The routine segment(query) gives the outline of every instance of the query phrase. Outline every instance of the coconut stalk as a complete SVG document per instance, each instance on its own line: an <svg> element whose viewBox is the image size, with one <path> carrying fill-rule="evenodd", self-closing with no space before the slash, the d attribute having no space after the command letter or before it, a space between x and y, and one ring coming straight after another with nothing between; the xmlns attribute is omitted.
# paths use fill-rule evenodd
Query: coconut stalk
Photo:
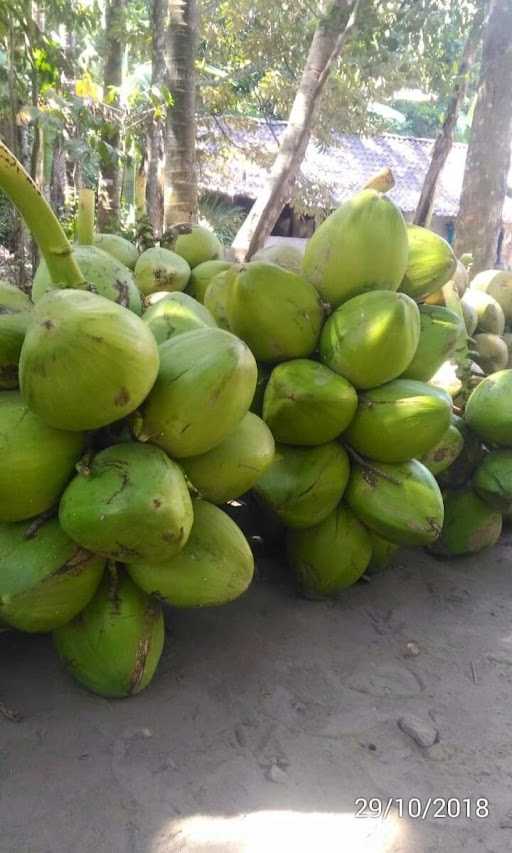
<svg viewBox="0 0 512 853"><path fill-rule="evenodd" d="M95 214L95 194L93 190L82 188L79 194L79 200L76 226L78 243L82 245L92 246L94 240Z"/></svg>
<svg viewBox="0 0 512 853"><path fill-rule="evenodd" d="M5 192L24 220L45 259L53 283L65 287L79 287L86 282L72 253L72 248L57 218L29 175L20 163L4 144L0 141L0 188Z"/></svg>

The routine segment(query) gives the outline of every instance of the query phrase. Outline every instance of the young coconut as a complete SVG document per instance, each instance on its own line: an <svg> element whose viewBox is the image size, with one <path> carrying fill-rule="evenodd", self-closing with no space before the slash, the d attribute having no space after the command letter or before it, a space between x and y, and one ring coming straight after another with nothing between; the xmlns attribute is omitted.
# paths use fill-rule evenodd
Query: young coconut
<svg viewBox="0 0 512 853"><path fill-rule="evenodd" d="M187 262L176 253L160 247L153 247L148 249L140 255L135 266L134 272L136 284L143 295L147 296L153 293L167 291L184 291L190 277L190 268Z"/></svg>
<svg viewBox="0 0 512 853"><path fill-rule="evenodd" d="M203 304L206 292L211 281L219 273L228 270L232 265L230 262L221 260L213 260L201 263L192 270L187 288L187 292L198 301Z"/></svg>
<svg viewBox="0 0 512 853"><path fill-rule="evenodd" d="M159 360L157 344L148 326L133 313L100 296L80 290L59 290L47 295L34 309L34 320L29 327L22 349L20 361L20 383L22 394L29 407L48 424L59 429L93 430L120 419L136 409L148 394L157 376Z"/></svg>
<svg viewBox="0 0 512 853"><path fill-rule="evenodd" d="M466 406L465 417L467 424L484 442L491 445L495 444L504 447L512 447L512 370L506 369L497 372L487 377L474 389L469 398Z"/></svg>
<svg viewBox="0 0 512 853"><path fill-rule="evenodd" d="M438 443L450 425L452 405L451 397L444 391L421 382L408 379L399 379L360 394L358 409L343 437L358 453L370 459L386 463L403 462L423 455Z"/></svg>
<svg viewBox="0 0 512 853"><path fill-rule="evenodd" d="M420 316L417 304L406 294L380 290L354 297L339 308L330 316L323 327L320 342L321 360L332 370L343 376L357 389L370 389L388 382L403 373L411 362L418 346L420 331Z"/></svg>
<svg viewBox="0 0 512 853"><path fill-rule="evenodd" d="M346 451L335 441L314 447L291 447L284 445L277 445L274 460L255 484L254 492L277 516L283 523L290 527L309 527L319 523L331 513L342 498L349 478L350 466Z"/></svg>
<svg viewBox="0 0 512 853"><path fill-rule="evenodd" d="M175 607L198 607L224 604L237 598L248 588L253 576L254 562L251 550L243 533L227 514L214 505L202 500L195 500L194 505L194 522L188 542L177 555L160 564L144 562L130 564L127 569L135 583L148 592L156 595Z"/></svg>
<svg viewBox="0 0 512 853"><path fill-rule="evenodd" d="M346 430L353 418L357 408L357 393L349 382L323 365L313 361L304 359L297 359L280 364L274 368L265 389L263 403L263 418L269 426L276 440L287 444L308 446L322 444L333 440Z"/></svg>
<svg viewBox="0 0 512 853"><path fill-rule="evenodd" d="M53 635L57 653L72 675L79 683L95 693L108 698L123 698L137 694L149 685L156 670L164 646L164 623L161 604L136 586L124 572L111 564L96 594L84 610L72 621L55 631Z"/></svg>
<svg viewBox="0 0 512 853"><path fill-rule="evenodd" d="M488 505L500 512L509 513L512 509L512 450L494 450L486 455L475 470L472 481L472 486L477 495Z"/></svg>
<svg viewBox="0 0 512 853"><path fill-rule="evenodd" d="M460 335L464 332L463 321L452 311L445 307L424 304L419 306L420 320L420 332L418 345L414 357L402 375L402 377L427 382L431 379L444 362L452 355L456 348Z"/></svg>
<svg viewBox="0 0 512 853"><path fill-rule="evenodd" d="M301 590L306 597L317 599L336 597L341 591L354 584L364 573L370 561L372 549L369 533L348 507L340 503L320 524L303 530L288 530L286 539L288 562L296 574Z"/></svg>
<svg viewBox="0 0 512 853"><path fill-rule="evenodd" d="M464 418L453 416L452 426L457 430L463 441L463 446L449 466L437 472L433 471L441 485L448 488L460 488L468 483L474 471L485 455L485 450L479 438L469 427Z"/></svg>
<svg viewBox="0 0 512 853"><path fill-rule="evenodd" d="M457 260L448 242L431 230L417 225L409 225L407 229L409 250L407 267L403 280L400 285L400 291L405 293L417 301L422 301L430 294L435 292L450 280L456 271L457 265Z"/></svg>
<svg viewBox="0 0 512 853"><path fill-rule="evenodd" d="M137 560L161 560L174 555L186 544L193 521L192 504L184 477L179 467L158 447L133 443L121 443L99 452L88 466L87 471L77 475L68 486L60 501L59 518L62 527L67 534L84 548L125 563Z"/></svg>
<svg viewBox="0 0 512 853"><path fill-rule="evenodd" d="M445 557L453 557L477 553L487 547L495 545L501 535L502 525L502 517L500 513L486 504L470 487L463 490L449 491L444 494L445 516L441 534L438 540L431 549L433 553Z"/></svg>
<svg viewBox="0 0 512 853"><path fill-rule="evenodd" d="M251 257L251 261L262 261L275 264L297 274L301 275L304 256L304 251L293 245L283 244L279 243L262 248Z"/></svg>
<svg viewBox="0 0 512 853"><path fill-rule="evenodd" d="M216 327L216 321L208 309L187 294L177 291L163 296L159 301L147 308L142 317L143 321L148 324L158 344L162 343L178 334L209 326Z"/></svg>
<svg viewBox="0 0 512 853"><path fill-rule="evenodd" d="M234 281L230 280L228 296L226 300L228 321L231 331L247 343L258 361L273 363L309 356L316 348L323 319L323 310L317 293L311 284L299 276L274 264L259 262L251 262L234 268ZM208 298L212 283L207 294Z"/></svg>
<svg viewBox="0 0 512 853"><path fill-rule="evenodd" d="M84 433L58 430L48 425L32 412L17 391L5 391L0 394L0 454L2 461L0 468L0 522L14 522L28 519L45 512L55 505L72 474L85 445Z"/></svg>
<svg viewBox="0 0 512 853"><path fill-rule="evenodd" d="M398 549L398 545L387 540L371 530L368 530L370 538L372 550L370 561L366 569L366 574L373 575L378 574L389 567L392 558Z"/></svg>
<svg viewBox="0 0 512 853"><path fill-rule="evenodd" d="M0 620L19 630L30 632L48 632L64 625L77 615L91 600L100 582L105 566L104 559L83 549L68 537L60 527L56 518L36 520L30 525L26 522L0 525Z"/></svg>
<svg viewBox="0 0 512 853"><path fill-rule="evenodd" d="M106 233L95 233L93 238L95 246L113 257L130 269L134 270L139 254L135 245L128 240L119 235Z"/></svg>
<svg viewBox="0 0 512 853"><path fill-rule="evenodd" d="M359 519L369 528L389 541L399 545L423 545L431 543L437 539L441 531L444 513L442 496L435 479L428 469L416 460L395 464L371 463L354 465L346 493L346 500Z"/></svg>
<svg viewBox="0 0 512 853"><path fill-rule="evenodd" d="M486 332L497 335L502 335L505 327L505 316L501 307L493 297L483 292L476 290L468 289L462 298L462 302L472 307L476 312L478 320L477 325L477 330L481 332Z"/></svg>
<svg viewBox="0 0 512 853"><path fill-rule="evenodd" d="M204 304L215 319L216 323L221 328L230 331L230 326L228 316L228 301L230 297L230 291L237 274L238 267L231 265L229 269L220 272L211 279L204 297Z"/></svg>
<svg viewBox="0 0 512 853"><path fill-rule="evenodd" d="M472 291L480 291L495 299L502 309L505 316L506 321L512 321L512 272L508 270L485 270L476 275L471 282L470 287Z"/></svg>
<svg viewBox="0 0 512 853"><path fill-rule="evenodd" d="M303 274L316 288L324 301L336 306L357 295L374 290L397 290L406 271L408 258L407 228L400 209L386 196L374 189L365 189L344 203L319 226L307 244L303 264Z"/></svg>
<svg viewBox="0 0 512 853"><path fill-rule="evenodd" d="M208 261L222 259L223 255L223 248L221 243L215 234L210 230L200 225L193 224L187 228L187 231L183 230L172 243L173 251L185 259L192 270L199 265Z"/></svg>
<svg viewBox="0 0 512 853"><path fill-rule="evenodd" d="M26 332L31 319L32 304L27 295L18 288L0 280L0 391L18 388L18 366L21 349Z"/></svg>
<svg viewBox="0 0 512 853"><path fill-rule="evenodd" d="M485 374L491 374L508 367L509 355L507 345L503 339L497 335L489 333L480 333L473 336L474 344L474 348L472 348L472 355L474 360L479 366Z"/></svg>
<svg viewBox="0 0 512 853"><path fill-rule="evenodd" d="M249 411L233 431L218 445L204 454L180 460L180 464L191 483L203 498L216 504L221 504L239 497L249 490L273 461L275 448L273 435L263 420Z"/></svg>
<svg viewBox="0 0 512 853"><path fill-rule="evenodd" d="M159 347L161 364L157 380L143 407L143 421L138 433L139 440L148 440L161 447L172 456L178 458L193 456L205 453L220 443L236 427L248 410L254 395L256 385L257 367L252 353L244 343L229 332L216 328L207 327L173 337Z"/></svg>
<svg viewBox="0 0 512 853"><path fill-rule="evenodd" d="M462 451L464 446L464 439L458 428L452 423L437 444L432 447L420 460L428 469L435 476L444 471L452 465Z"/></svg>
<svg viewBox="0 0 512 853"><path fill-rule="evenodd" d="M96 246L76 245L73 249L73 255L81 270L85 280L84 289L110 300L128 309L138 315L142 313L143 306L141 296L130 270L111 255ZM63 287L53 283L45 260L42 259L34 277L32 289L32 300L37 304L45 295Z"/></svg>

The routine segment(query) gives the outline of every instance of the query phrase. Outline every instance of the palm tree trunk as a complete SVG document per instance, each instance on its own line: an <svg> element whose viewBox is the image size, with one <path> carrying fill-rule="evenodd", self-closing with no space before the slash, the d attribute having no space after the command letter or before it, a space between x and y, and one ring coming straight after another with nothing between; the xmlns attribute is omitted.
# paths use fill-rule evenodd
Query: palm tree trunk
<svg viewBox="0 0 512 853"><path fill-rule="evenodd" d="M195 75L195 60L198 37L198 12L196 0L168 0L169 24L167 35L167 52L168 84L174 103L167 111L165 151L164 228L168 228L178 223L193 222L197 216L197 186L195 145L196 125L195 120L196 88Z"/></svg>
<svg viewBox="0 0 512 853"><path fill-rule="evenodd" d="M147 213L152 226L154 235L158 237L163 232L163 196L160 175L160 166L163 154L163 133L162 120L157 112L153 111L148 130L148 157L146 195L147 199ZM152 43L152 85L161 92L163 86L167 84L166 51L166 37L168 6L167 0L152 0L151 17Z"/></svg>

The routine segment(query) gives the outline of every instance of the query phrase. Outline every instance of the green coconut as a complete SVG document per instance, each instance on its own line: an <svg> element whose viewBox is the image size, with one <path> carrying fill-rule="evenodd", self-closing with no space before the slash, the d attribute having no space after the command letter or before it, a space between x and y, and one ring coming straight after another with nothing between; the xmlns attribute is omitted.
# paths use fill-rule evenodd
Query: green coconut
<svg viewBox="0 0 512 853"><path fill-rule="evenodd" d="M474 432L486 443L508 447L512 447L512 370L506 369L492 374L484 379L472 392L467 403L465 413L465 419L470 429Z"/></svg>
<svg viewBox="0 0 512 853"><path fill-rule="evenodd" d="M366 189L344 203L320 225L307 244L303 264L304 275L317 289L323 300L335 306L359 294L374 290L397 290L407 269L408 251L407 227L399 209L388 197L373 189Z"/></svg>
<svg viewBox="0 0 512 853"><path fill-rule="evenodd" d="M319 523L330 514L341 500L347 484L350 472L350 465L346 451L335 441L315 447L293 447L277 444L274 460L254 486L255 493L277 516L288 527L310 527Z"/></svg>
<svg viewBox="0 0 512 853"><path fill-rule="evenodd" d="M152 247L143 252L139 257L135 266L134 272L136 284L143 295L147 296L153 293L167 291L183 291L187 285L190 277L190 266L180 255L167 249L159 247Z"/></svg>
<svg viewBox="0 0 512 853"><path fill-rule="evenodd" d="M204 454L180 460L180 464L191 483L204 499L219 505L240 496L252 487L271 463L274 457L275 446L273 436L267 425L255 414L248 412L230 434L218 445Z"/></svg>
<svg viewBox="0 0 512 853"><path fill-rule="evenodd" d="M256 387L252 403L251 404L250 411L262 417L263 409L264 393L270 377L272 370L270 366L259 364L257 371L257 378Z"/></svg>
<svg viewBox="0 0 512 853"><path fill-rule="evenodd" d="M443 523L443 502L441 493L434 477L426 467L416 460L395 464L371 463L371 465L355 465L346 491L346 500L359 519L369 528L389 541L399 545L425 545L434 541L439 536Z"/></svg>
<svg viewBox="0 0 512 853"><path fill-rule="evenodd" d="M366 569L366 573L370 575L377 574L389 567L392 558L398 549L398 545L385 539L373 531L368 531L370 537L372 552L369 564Z"/></svg>
<svg viewBox="0 0 512 853"><path fill-rule="evenodd" d="M464 331L462 321L454 312L447 308L435 305L424 304L419 306L420 318L420 335L417 349L411 362L404 372L402 377L426 382L431 379L440 367L455 351L460 335Z"/></svg>
<svg viewBox="0 0 512 853"><path fill-rule="evenodd" d="M232 266L228 269L220 272L212 278L206 291L204 299L204 305L211 313L219 327L224 329L230 331L230 326L228 316L228 301L230 294L230 290L236 276L236 267Z"/></svg>
<svg viewBox="0 0 512 853"><path fill-rule="evenodd" d="M464 322L468 336L471 337L477 329L478 323L478 315L474 306L468 302L461 299L461 306Z"/></svg>
<svg viewBox="0 0 512 853"><path fill-rule="evenodd" d="M481 291L470 289L464 294L462 301L463 303L471 306L475 311L477 315L477 330L481 332L486 332L498 335L502 335L505 327L505 316L501 307L493 297Z"/></svg>
<svg viewBox="0 0 512 853"><path fill-rule="evenodd" d="M186 293L174 292L165 295L154 304L147 308L141 318L149 327L159 345L173 336L207 326L216 326L215 320L211 313L200 303Z"/></svg>
<svg viewBox="0 0 512 853"><path fill-rule="evenodd" d="M67 623L79 613L93 597L100 582L105 566L105 559L84 550L67 536L61 528L57 520L53 519L34 523L28 526L26 522L0 525L0 619L19 630L30 632L49 632Z"/></svg>
<svg viewBox="0 0 512 853"><path fill-rule="evenodd" d="M297 359L277 365L273 370L265 390L263 406L263 418L269 426L278 442L295 445L318 445L333 440L345 430L354 416L357 406L357 392L346 380L323 365L306 359Z"/></svg>
<svg viewBox="0 0 512 853"><path fill-rule="evenodd" d="M60 502L59 519L63 530L76 542L84 548L125 563L140 560L161 560L178 552L186 543L193 523L192 504L185 479L179 467L158 447L133 443L122 443L108 448L98 453L85 471L78 474L67 487Z"/></svg>
<svg viewBox="0 0 512 853"><path fill-rule="evenodd" d="M357 411L343 437L357 452L373 460L390 463L405 461L422 456L438 443L450 425L452 404L450 396L446 392L423 383L408 379L397 379L387 384L360 394Z"/></svg>
<svg viewBox="0 0 512 853"><path fill-rule="evenodd" d="M136 314L141 315L143 308L142 299L131 270L111 255L95 246L77 245L73 247L73 255L78 264L86 282L83 289L99 295L124 307L128 308ZM35 303L39 302L47 293L60 289L58 285L53 284L45 261L41 260L33 280L32 293L32 298Z"/></svg>
<svg viewBox="0 0 512 853"><path fill-rule="evenodd" d="M449 491L444 494L445 513L444 522L441 534L432 551L437 554L446 557L452 557L477 553L485 548L496 544L501 534L502 526L502 515L486 503L470 488L460 490Z"/></svg>
<svg viewBox="0 0 512 853"><path fill-rule="evenodd" d="M433 446L420 460L435 476L449 468L463 450L464 444L463 435L452 422L438 443Z"/></svg>
<svg viewBox="0 0 512 853"><path fill-rule="evenodd" d="M0 392L0 457L2 461L0 467L0 522L15 522L30 518L48 510L57 502L84 448L85 440L83 433L62 431L50 427L31 411L16 390Z"/></svg>
<svg viewBox="0 0 512 853"><path fill-rule="evenodd" d="M316 598L335 597L344 589L354 584L366 570L371 557L372 548L369 533L349 508L341 504L320 523L304 530L288 530L287 535L287 554L290 565L296 574L301 590L307 597Z"/></svg>
<svg viewBox="0 0 512 853"><path fill-rule="evenodd" d="M49 425L60 429L81 430L95 429L120 419L137 408L147 395L157 376L159 360L157 344L148 326L133 313L100 296L80 290L60 290L49 294L35 306L34 319L29 328L22 348L20 362L20 385L23 396L29 407Z"/></svg>
<svg viewBox="0 0 512 853"><path fill-rule="evenodd" d="M503 311L506 321L512 321L512 272L509 270L485 270L476 275L470 285L471 290L483 292L497 301Z"/></svg>
<svg viewBox="0 0 512 853"><path fill-rule="evenodd" d="M296 246L279 243L262 248L251 257L251 261L261 261L275 264L297 274L302 274L302 268L304 256L304 252Z"/></svg>
<svg viewBox="0 0 512 853"><path fill-rule="evenodd" d="M452 425L456 428L463 440L463 445L455 460L451 464L436 475L441 485L448 488L460 488L467 484L476 468L485 455L485 451L481 442L477 435L471 430L466 422L463 418L454 415Z"/></svg>
<svg viewBox="0 0 512 853"><path fill-rule="evenodd" d="M418 346L420 331L420 316L417 304L405 294L386 291L377 291L355 297L336 310L328 319L323 328L320 340L320 353L322 361L330 368L344 377L358 389L368 389L388 382L403 373L411 362Z"/></svg>
<svg viewBox="0 0 512 853"><path fill-rule="evenodd" d="M227 305L228 320L231 331L247 343L258 361L273 363L308 356L313 352L317 344L323 317L323 311L317 293L312 285L299 276L274 264L259 262L251 262L236 269L236 276L230 284Z"/></svg>
<svg viewBox="0 0 512 853"><path fill-rule="evenodd" d="M408 260L406 272L400 286L400 290L419 302L436 291L449 281L456 272L457 260L448 242L429 229L416 225L409 225L407 229L408 239Z"/></svg>
<svg viewBox="0 0 512 853"><path fill-rule="evenodd" d="M123 571L111 565L108 570L94 598L78 616L66 625L56 630L53 635L57 653L72 675L79 683L95 693L108 698L124 698L138 693L149 685L156 670L164 646L164 620L160 603L135 585Z"/></svg>
<svg viewBox="0 0 512 853"><path fill-rule="evenodd" d="M22 345L31 317L32 304L27 296L18 288L5 282L0 281L0 390L7 390L17 388L18 384L18 364Z"/></svg>
<svg viewBox="0 0 512 853"><path fill-rule="evenodd" d="M233 520L219 508L205 501L197 500L194 504L194 522L188 542L179 554L160 565L143 562L130 564L128 570L135 583L148 592L153 593L175 607L195 607L221 605L238 598L250 585L254 571L253 555L245 537Z"/></svg>
<svg viewBox="0 0 512 853"><path fill-rule="evenodd" d="M187 287L187 291L199 302L204 303L204 298L208 287L212 279L219 273L228 270L232 265L230 262L221 260L214 260L201 263L192 270Z"/></svg>
<svg viewBox="0 0 512 853"><path fill-rule="evenodd" d="M160 346L160 369L157 380L143 407L143 422L138 436L160 446L173 457L187 457L205 453L220 443L239 423L250 407L256 387L257 367L253 355L245 344L229 332L220 329L207 327L171 338Z"/></svg>
<svg viewBox="0 0 512 853"><path fill-rule="evenodd" d="M119 235L106 233L96 233L94 236L94 245L115 258L120 262L133 271L139 256L139 252L133 243Z"/></svg>
<svg viewBox="0 0 512 853"><path fill-rule="evenodd" d="M177 238L173 244L173 250L179 255L186 260L192 270L199 265L208 261L222 259L223 255L223 248L222 244L215 234L209 229L200 225L192 224L190 232L181 234Z"/></svg>
<svg viewBox="0 0 512 853"><path fill-rule="evenodd" d="M482 500L491 507L501 512L510 512L512 508L512 450L494 450L486 455L475 470L472 482L473 489Z"/></svg>
<svg viewBox="0 0 512 853"><path fill-rule="evenodd" d="M503 339L497 335L486 333L475 334L473 339L472 354L473 360L478 364L485 374L491 374L508 367L509 355L507 345Z"/></svg>

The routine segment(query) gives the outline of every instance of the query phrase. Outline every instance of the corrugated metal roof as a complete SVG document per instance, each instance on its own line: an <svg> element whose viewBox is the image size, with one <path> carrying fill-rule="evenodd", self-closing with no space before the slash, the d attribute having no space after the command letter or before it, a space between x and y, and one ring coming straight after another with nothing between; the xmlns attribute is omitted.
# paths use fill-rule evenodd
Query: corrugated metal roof
<svg viewBox="0 0 512 853"><path fill-rule="evenodd" d="M300 184L316 186L331 207L335 207L358 190L382 168L390 167L395 177L395 186L389 194L405 213L415 212L432 151L434 140L388 134L371 137L339 134L334 145L322 148L313 139L309 145L301 169ZM200 186L231 196L242 195L255 199L263 187L286 123L234 118L223 118L210 127L202 148ZM458 214L467 148L466 144L454 143L440 177L434 207L435 214L452 218ZM504 221L512 224L512 200L507 197L504 209Z"/></svg>

